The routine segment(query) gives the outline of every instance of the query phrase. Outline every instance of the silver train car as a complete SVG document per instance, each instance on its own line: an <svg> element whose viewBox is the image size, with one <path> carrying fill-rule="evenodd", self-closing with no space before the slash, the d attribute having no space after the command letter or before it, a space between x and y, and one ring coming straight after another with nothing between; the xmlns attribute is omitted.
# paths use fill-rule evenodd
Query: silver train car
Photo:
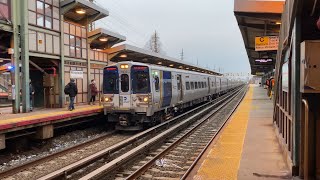
<svg viewBox="0 0 320 180"><path fill-rule="evenodd" d="M186 108L212 99L242 84L241 82L227 79L223 77L190 71L159 66L135 62L119 62L114 65L108 66L104 68L103 81L103 100L104 112L109 122L117 122L116 128L123 130L139 130L146 126L151 126L169 119L177 112L182 111Z"/></svg>

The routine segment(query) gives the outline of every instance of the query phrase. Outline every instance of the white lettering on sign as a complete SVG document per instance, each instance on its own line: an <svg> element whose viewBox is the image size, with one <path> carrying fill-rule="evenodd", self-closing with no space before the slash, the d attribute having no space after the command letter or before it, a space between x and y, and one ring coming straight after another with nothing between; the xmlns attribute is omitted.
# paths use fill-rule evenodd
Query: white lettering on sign
<svg viewBox="0 0 320 180"><path fill-rule="evenodd" d="M71 70L70 73L70 78L75 79L83 79L83 71L77 71Z"/></svg>

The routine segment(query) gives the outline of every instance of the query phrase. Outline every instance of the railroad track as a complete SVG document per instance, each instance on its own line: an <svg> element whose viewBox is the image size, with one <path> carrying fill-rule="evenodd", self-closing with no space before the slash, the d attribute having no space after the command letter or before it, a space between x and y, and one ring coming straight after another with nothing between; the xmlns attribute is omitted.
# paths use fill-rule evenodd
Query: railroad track
<svg viewBox="0 0 320 180"><path fill-rule="evenodd" d="M218 98L214 100L176 117L171 120L142 132L131 137L122 139L121 142L110 146L110 145L99 151L90 155L83 157L79 160L63 167L56 167L54 171L45 173L47 175L35 174L30 175L31 171L30 168L34 170L42 166L43 162L47 163L53 161L49 159L57 159L68 156L68 153L72 154L74 149L86 149L96 143L89 143L80 145L64 151L62 151L50 157L46 157L10 170L5 172L0 173L0 179L11 176L17 179L50 179L73 178L85 178L92 173L90 173L86 176L82 176L91 171L95 172L101 168L96 169L96 166L105 167L106 165L117 168L118 165L122 165L126 162L128 158L120 163L117 163L117 166L112 163L117 162L121 157L125 156L130 152L137 148L145 145L145 142L149 142L151 140L158 137L159 133L165 135L169 127L174 126L181 124L182 120L190 118L190 115L191 114L195 114L191 116L193 118L199 117L209 111L210 108L217 107L221 105L225 100L233 96L237 91L236 90L231 93ZM104 171L100 174L103 174L108 171ZM190 125L187 122L185 125L186 126ZM54 160L52 164L54 167Z"/></svg>
<svg viewBox="0 0 320 180"><path fill-rule="evenodd" d="M221 129L233 112L245 94L246 88L243 88L240 92L235 92L216 103L193 115L184 121L179 123L133 149L84 176L80 178L81 180L92 179L168 179L175 178L179 179L186 176L189 171L191 170L195 160L197 160L209 144ZM236 97L239 97L233 108L228 110L228 115L221 121L210 120L210 118L226 106Z"/></svg>

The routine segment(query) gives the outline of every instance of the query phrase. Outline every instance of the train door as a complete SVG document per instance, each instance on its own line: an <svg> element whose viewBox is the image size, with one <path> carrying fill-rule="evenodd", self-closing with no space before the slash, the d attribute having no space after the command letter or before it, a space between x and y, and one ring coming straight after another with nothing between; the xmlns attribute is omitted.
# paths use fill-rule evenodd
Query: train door
<svg viewBox="0 0 320 180"><path fill-rule="evenodd" d="M183 99L183 92L182 84L182 80L181 76L182 78L181 74L178 74L177 77L177 92L178 102L182 101Z"/></svg>
<svg viewBox="0 0 320 180"><path fill-rule="evenodd" d="M152 71L153 81L152 85L153 91L152 90L153 94L153 101L154 105L158 108L160 108L160 98L161 94L160 81L160 72L158 70L154 70Z"/></svg>
<svg viewBox="0 0 320 180"><path fill-rule="evenodd" d="M119 94L119 104L120 108L130 108L131 106L130 86L130 78L128 74L124 73L122 74L120 74L120 78L119 85L120 89Z"/></svg>
<svg viewBox="0 0 320 180"><path fill-rule="evenodd" d="M162 94L161 103L161 107L166 107L171 105L172 95L172 83L171 72L169 71L162 71L162 89L161 96Z"/></svg>

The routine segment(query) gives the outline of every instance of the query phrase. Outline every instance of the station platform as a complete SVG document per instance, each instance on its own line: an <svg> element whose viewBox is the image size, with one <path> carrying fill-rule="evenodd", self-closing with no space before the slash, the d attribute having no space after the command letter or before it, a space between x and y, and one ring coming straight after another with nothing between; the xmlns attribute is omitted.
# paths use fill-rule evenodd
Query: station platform
<svg viewBox="0 0 320 180"><path fill-rule="evenodd" d="M210 146L190 174L188 179L203 180L229 180L238 179L242 180L271 179L291 179L291 173L285 162L274 128L272 119L273 115L273 103L267 96L267 90L257 85L250 85L249 89L243 100L226 125L222 130L216 140L212 142Z"/></svg>
<svg viewBox="0 0 320 180"><path fill-rule="evenodd" d="M0 108L0 134L19 130L27 128L35 127L44 125L53 124L59 122L71 120L77 118L85 117L95 115L103 112L103 107L98 105L91 106L87 105L78 105L75 110L69 111L65 108L43 109L36 109L32 112L27 113L11 114L11 107L4 108Z"/></svg>

